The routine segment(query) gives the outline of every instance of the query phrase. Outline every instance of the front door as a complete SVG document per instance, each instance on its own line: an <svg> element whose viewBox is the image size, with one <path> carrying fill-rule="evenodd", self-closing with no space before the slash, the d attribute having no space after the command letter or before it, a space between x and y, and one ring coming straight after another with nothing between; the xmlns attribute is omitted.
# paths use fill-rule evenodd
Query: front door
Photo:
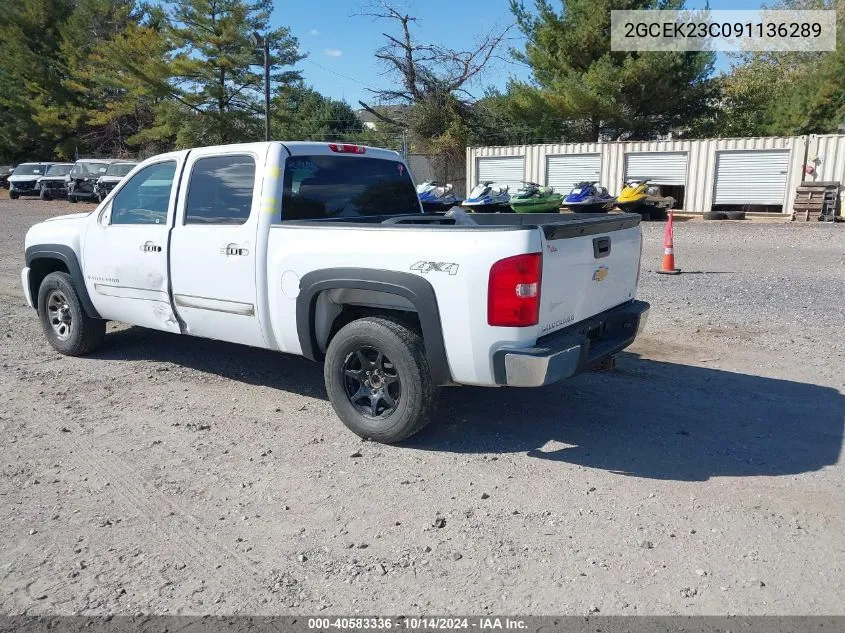
<svg viewBox="0 0 845 633"><path fill-rule="evenodd" d="M103 318L178 333L180 328L171 308L168 292L167 246L169 229L175 212L175 181L184 153L175 153L158 157L156 161L143 167L124 183L111 201L101 208L91 220L85 233L82 251L86 285L93 304Z"/></svg>
<svg viewBox="0 0 845 633"><path fill-rule="evenodd" d="M219 150L192 150L186 165L184 182L179 195L178 212L171 242L173 255L171 263L172 289L175 306L189 334L261 347L265 344L257 314L256 287L256 245L258 209L253 210L253 200L259 200L261 183L256 180L256 157L250 150L246 151L233 147L229 153L221 154Z"/></svg>

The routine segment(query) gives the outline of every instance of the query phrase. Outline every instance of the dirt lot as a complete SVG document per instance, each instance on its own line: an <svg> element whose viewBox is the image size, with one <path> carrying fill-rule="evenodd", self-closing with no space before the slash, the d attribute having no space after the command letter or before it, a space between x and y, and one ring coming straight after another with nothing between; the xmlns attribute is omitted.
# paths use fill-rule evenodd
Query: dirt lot
<svg viewBox="0 0 845 633"><path fill-rule="evenodd" d="M665 278L652 272L659 262L663 224L647 223L641 296L654 304L646 336L621 358L616 371L590 374L541 390L450 389L444 393L437 422L402 447L362 443L341 426L325 399L320 367L295 357L114 325L103 349L87 359L62 358L47 346L18 286L25 232L36 221L86 206L0 198L0 540L0 613L205 613L372 613L669 614L845 614L845 471L840 456L845 418L845 226L685 222L676 227L676 251L686 275Z"/></svg>

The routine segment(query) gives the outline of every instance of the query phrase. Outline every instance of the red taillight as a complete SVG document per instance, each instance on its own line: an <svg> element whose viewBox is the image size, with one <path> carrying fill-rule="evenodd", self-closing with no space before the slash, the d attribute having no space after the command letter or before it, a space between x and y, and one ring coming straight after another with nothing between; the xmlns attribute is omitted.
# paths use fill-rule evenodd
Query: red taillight
<svg viewBox="0 0 845 633"><path fill-rule="evenodd" d="M542 253L532 253L506 258L497 262L491 267L488 288L488 324L492 326L520 327L536 325L539 321L540 292L542 265Z"/></svg>
<svg viewBox="0 0 845 633"><path fill-rule="evenodd" d="M329 145L330 151L341 153L366 154L366 147L352 144L338 144L330 143Z"/></svg>

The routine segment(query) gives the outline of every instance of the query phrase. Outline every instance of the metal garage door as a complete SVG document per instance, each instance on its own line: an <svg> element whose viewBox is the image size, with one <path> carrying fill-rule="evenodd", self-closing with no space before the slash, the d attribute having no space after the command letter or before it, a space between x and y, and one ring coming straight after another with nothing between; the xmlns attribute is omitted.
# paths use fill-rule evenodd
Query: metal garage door
<svg viewBox="0 0 845 633"><path fill-rule="evenodd" d="M648 179L657 184L668 185L686 185L687 152L643 152L626 154L626 167L625 176L626 180Z"/></svg>
<svg viewBox="0 0 845 633"><path fill-rule="evenodd" d="M745 204L783 205L784 201L790 152L786 150L750 150L744 151L728 150L717 152L714 204L736 205Z"/></svg>
<svg viewBox="0 0 845 633"><path fill-rule="evenodd" d="M559 193L568 193L576 183L586 181L598 181L600 177L600 166L601 158L600 154L573 154L569 155L548 156L546 162L546 185L551 186Z"/></svg>
<svg viewBox="0 0 845 633"><path fill-rule="evenodd" d="M478 158L477 167L477 183L487 181L491 181L499 185L508 185L513 192L520 187L525 178L524 167L525 169L525 158L522 156L515 157L482 157Z"/></svg>

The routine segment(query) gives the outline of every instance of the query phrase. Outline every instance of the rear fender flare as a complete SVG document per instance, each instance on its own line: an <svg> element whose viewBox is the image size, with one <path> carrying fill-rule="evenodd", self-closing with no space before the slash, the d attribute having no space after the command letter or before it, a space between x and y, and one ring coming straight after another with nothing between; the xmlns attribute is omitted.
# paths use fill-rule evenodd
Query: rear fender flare
<svg viewBox="0 0 845 633"><path fill-rule="evenodd" d="M297 332L303 355L311 360L320 361L324 356L319 348L315 330L315 320L317 299L322 292L334 289L352 289L369 290L392 294L405 298L414 306L421 326L427 357L435 384L445 384L452 382L443 337L441 321L435 293L429 282L413 274L390 271L353 268L333 268L308 273L301 278L299 294L296 301L296 318Z"/></svg>

